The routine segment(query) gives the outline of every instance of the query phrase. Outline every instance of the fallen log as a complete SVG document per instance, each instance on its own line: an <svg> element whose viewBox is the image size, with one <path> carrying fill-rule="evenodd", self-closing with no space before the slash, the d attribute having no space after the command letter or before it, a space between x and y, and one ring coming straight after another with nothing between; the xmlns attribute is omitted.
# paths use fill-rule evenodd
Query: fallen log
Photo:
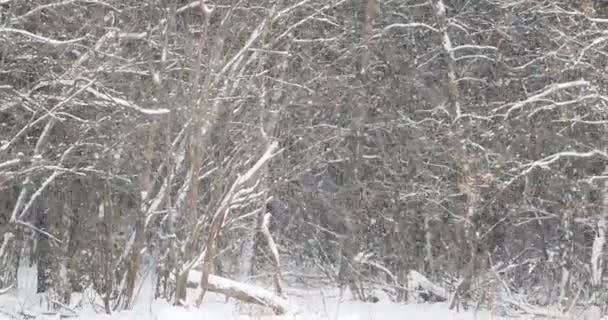
<svg viewBox="0 0 608 320"><path fill-rule="evenodd" d="M448 294L447 290L440 286L435 284L423 275L417 271L411 270L408 274L407 278L408 282L408 290L412 295L419 291L419 288L434 295L444 301L448 299Z"/></svg>
<svg viewBox="0 0 608 320"><path fill-rule="evenodd" d="M269 307L278 315L286 313L288 309L288 301L274 294L270 291L265 289L248 284L241 283L236 281L214 275L209 275L208 282L208 291L222 294L228 297L236 299L244 302L256 304ZM187 287L192 288L199 288L201 276L199 271L192 270L188 276Z"/></svg>

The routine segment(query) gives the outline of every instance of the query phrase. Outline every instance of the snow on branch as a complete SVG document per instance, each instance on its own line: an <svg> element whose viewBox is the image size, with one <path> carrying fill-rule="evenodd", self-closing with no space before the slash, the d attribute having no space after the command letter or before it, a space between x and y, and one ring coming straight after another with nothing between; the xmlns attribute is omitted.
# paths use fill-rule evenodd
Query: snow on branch
<svg viewBox="0 0 608 320"><path fill-rule="evenodd" d="M555 84L551 85L547 88L541 92L526 99L515 103L506 105L495 109L495 113L496 112L505 108L509 108L503 116L507 118L514 112L522 108L527 105L541 100L553 94L563 90L579 87L586 87L590 85L589 81L583 80L578 80L569 82Z"/></svg>
<svg viewBox="0 0 608 320"><path fill-rule="evenodd" d="M340 0L337 2L327 1L326 5L320 8L309 15L292 24L272 41L277 44L283 38L293 34L293 31L300 26L311 20L317 20L316 16L320 14L324 11L332 7L336 7L348 0ZM279 12L274 16L271 22L274 22L278 19L294 9L308 2L307 0L299 2L300 3ZM327 20L324 21L327 22Z"/></svg>
<svg viewBox="0 0 608 320"><path fill-rule="evenodd" d="M167 24L169 20L166 18L162 18L157 25L153 26L150 30L141 32L122 33L118 35L120 39L121 38L128 40L142 40L147 38L148 34L157 31ZM201 0L194 0L176 9L175 13L180 14L185 12L190 9L201 8L205 12L209 13L213 11L213 9L203 2L203 5L201 6ZM107 34L112 35L116 35L115 31L111 31ZM222 6L214 5L220 7L225 7L227 6Z"/></svg>
<svg viewBox="0 0 608 320"><path fill-rule="evenodd" d="M21 161L21 159L17 158L16 159L8 160L4 162L0 163L0 169L6 168L11 166L19 164Z"/></svg>
<svg viewBox="0 0 608 320"><path fill-rule="evenodd" d="M561 315L549 309L532 305L520 298L516 298L512 296L509 296L504 299L506 303L512 305L517 308L522 310L525 313L531 315L538 316L542 318L558 319L563 320L569 319L571 318L565 315Z"/></svg>
<svg viewBox="0 0 608 320"><path fill-rule="evenodd" d="M582 180L590 184L594 184L597 181L604 181L604 180L608 181L608 175L602 175L598 176L593 176L588 179Z"/></svg>
<svg viewBox="0 0 608 320"><path fill-rule="evenodd" d="M582 49L579 56L574 65L576 66L576 65L580 64L587 51L591 49L591 48L607 41L608 41L608 36L604 36L606 37L601 37L596 39L593 41L588 45Z"/></svg>
<svg viewBox="0 0 608 320"><path fill-rule="evenodd" d="M267 162L275 156L275 152L278 148L278 142L273 141L268 147L264 154L260 158L255 165L250 168L246 173L238 178L235 182L235 184L240 186L250 180L255 173Z"/></svg>
<svg viewBox="0 0 608 320"><path fill-rule="evenodd" d="M274 141L269 144L264 153L252 167L243 175L238 177L224 196L212 217L205 246L205 251L203 259L203 271L201 277L200 283L202 290L200 295L197 300L197 306L202 303L206 291L211 289L211 285L209 279L212 269L213 262L215 258L217 246L217 241L222 227L230 210L230 206L234 200L235 196L240 194L241 188L255 176L262 166L275 156L278 148L278 142Z"/></svg>
<svg viewBox="0 0 608 320"><path fill-rule="evenodd" d="M537 167L547 168L549 165L554 163L563 158L589 158L593 157L598 156L608 159L608 154L599 150L593 150L588 152L565 151L554 154L533 162L524 166L525 167L529 167L528 171Z"/></svg>
<svg viewBox="0 0 608 320"><path fill-rule="evenodd" d="M11 216L9 221L12 223L16 222L18 215L21 217L20 211L25 201L28 194L28 190L27 186L31 183L31 174L28 174L23 182L23 186L20 192L12 211ZM48 139L50 132L54 125L56 119L51 118L47 123L42 131L34 148L34 157L37 158L41 155L42 148L44 147ZM3 148L7 146L4 144ZM64 152L64 157L66 154Z"/></svg>
<svg viewBox="0 0 608 320"><path fill-rule="evenodd" d="M412 23L405 23L407 24L401 23L395 23L387 26L383 28L382 33L388 32L389 31L393 29L412 28L421 28L429 30L434 32L438 32L440 31L436 28L427 24L423 23L414 22Z"/></svg>
<svg viewBox="0 0 608 320"><path fill-rule="evenodd" d="M20 212L18 218L19 220L22 219L32 206L37 198L41 196L43 191L59 176L63 173L59 171L54 171L42 184L31 196L29 200Z"/></svg>
<svg viewBox="0 0 608 320"><path fill-rule="evenodd" d="M590 94L588 95L580 96L575 99L568 100L564 101L550 101L550 104L540 107L533 111L528 114L528 118L532 117L538 113L547 110L551 110L557 107L562 107L566 106L580 103L586 100L599 100L603 102L608 101L607 97L597 94ZM606 121L597 121L595 122L589 122L586 124L601 124ZM552 122L559 122L557 119Z"/></svg>
<svg viewBox="0 0 608 320"><path fill-rule="evenodd" d="M170 110L164 108L156 109L149 109L141 107L127 100L120 98L108 95L109 94L102 93L89 87L86 91L101 99L106 101L111 102L124 107L133 109L143 114L152 115L157 115L166 114L170 112Z"/></svg>
<svg viewBox="0 0 608 320"><path fill-rule="evenodd" d="M263 19L256 29L254 29L249 38L243 47L226 63L222 69L218 74L219 77L225 74L235 62L239 60L249 49L262 33L262 31L267 23L267 19Z"/></svg>
<svg viewBox="0 0 608 320"><path fill-rule="evenodd" d="M566 151L557 153L538 160L528 164L523 165L524 170L520 173L508 181L503 185L502 190L504 190L507 188L520 178L525 176L537 168L543 168L548 169L550 165L558 161L563 158L589 158L597 156L602 157L608 159L608 154L599 150L591 150L593 151L586 152Z"/></svg>
<svg viewBox="0 0 608 320"><path fill-rule="evenodd" d="M12 217L11 216L11 221L15 221L15 219L22 220L37 198L41 196L43 191L58 177L62 174L68 170L62 170L62 167L55 167L53 172L30 197L30 199L23 207L20 211L19 215L17 217L16 213L21 207L15 206ZM62 164L65 160L69 153L74 150L75 146L71 146L64 151L60 159L59 163ZM45 130L39 139L38 144L43 143L42 141L46 139L44 136L49 132L52 125L50 121ZM37 155L40 154L42 146L37 146L35 151ZM21 190L25 198L25 193L27 192L27 188L25 187ZM26 182L30 180L30 177L26 177ZM24 197L22 201L25 201Z"/></svg>
<svg viewBox="0 0 608 320"><path fill-rule="evenodd" d="M39 228L38 228L31 224L23 221L17 220L17 222L16 223L23 226L31 229L55 241L60 244L63 244L63 241L59 239L53 235Z"/></svg>
<svg viewBox="0 0 608 320"><path fill-rule="evenodd" d="M309 0L303 0L277 13L273 20L274 21L292 11L297 8L302 6L311 1Z"/></svg>
<svg viewBox="0 0 608 320"><path fill-rule="evenodd" d="M35 86L33 90L37 90L43 87L50 86L56 84L67 86L79 86L78 94L83 90L91 94L102 101L112 103L127 108L133 109L141 113L149 115L155 115L166 114L170 112L170 110L164 108L156 109L147 109L127 100L101 92L91 86L95 83L95 79L94 79L83 85L79 83L81 81L68 80L44 81ZM64 101L61 102L64 104L77 94L74 94Z"/></svg>
<svg viewBox="0 0 608 320"><path fill-rule="evenodd" d="M598 121L592 120L585 120L578 118L574 118L572 119L564 119L552 120L553 123L570 123L574 124L576 123L580 124L595 125L606 125L608 124L608 120L596 120Z"/></svg>
<svg viewBox="0 0 608 320"><path fill-rule="evenodd" d="M497 51L497 48L494 46L474 45L460 45L452 48L451 50L453 51L470 49L471 50L488 50Z"/></svg>
<svg viewBox="0 0 608 320"><path fill-rule="evenodd" d="M35 41L51 45L62 45L69 44L81 41L85 38L81 38L66 40L57 40L34 34L25 30L10 28L2 27L0 29L0 33L15 33L30 38Z"/></svg>
<svg viewBox="0 0 608 320"><path fill-rule="evenodd" d="M75 3L82 2L92 4L96 4L105 6L110 7L110 5L106 3L101 1L87 0L66 0L64 1L60 1L54 2L47 4L41 5L37 7L14 19L15 20L23 20L44 10L69 5ZM0 5L2 2L0 0Z"/></svg>
<svg viewBox="0 0 608 320"><path fill-rule="evenodd" d="M256 198L256 196L252 195L259 184L259 180L258 180L251 186L250 187L241 189L233 195L232 199L231 204L235 204Z"/></svg>

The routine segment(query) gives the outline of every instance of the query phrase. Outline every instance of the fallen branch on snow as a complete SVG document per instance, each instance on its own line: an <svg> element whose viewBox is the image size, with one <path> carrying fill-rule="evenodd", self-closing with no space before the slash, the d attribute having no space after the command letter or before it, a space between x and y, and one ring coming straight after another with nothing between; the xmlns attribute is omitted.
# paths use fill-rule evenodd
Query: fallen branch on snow
<svg viewBox="0 0 608 320"><path fill-rule="evenodd" d="M547 318L554 319L570 319L570 317L566 315L560 314L560 312L556 310L552 310L544 308L531 305L526 302L522 300L518 300L512 297L505 299L505 302L519 309L524 313L530 315Z"/></svg>
<svg viewBox="0 0 608 320"><path fill-rule="evenodd" d="M417 271L411 270L408 274L407 278L408 282L408 291L412 294L420 288L425 291L429 292L438 297L444 300L448 300L448 294L447 290L438 285L435 284L423 275Z"/></svg>
<svg viewBox="0 0 608 320"><path fill-rule="evenodd" d="M268 290L251 285L242 283L214 275L209 275L208 282L208 291L223 294L227 296L244 302L256 304L269 307L278 315L286 313L288 309L288 301L274 294ZM194 288L198 288L201 275L199 271L191 270L188 277L187 287Z"/></svg>

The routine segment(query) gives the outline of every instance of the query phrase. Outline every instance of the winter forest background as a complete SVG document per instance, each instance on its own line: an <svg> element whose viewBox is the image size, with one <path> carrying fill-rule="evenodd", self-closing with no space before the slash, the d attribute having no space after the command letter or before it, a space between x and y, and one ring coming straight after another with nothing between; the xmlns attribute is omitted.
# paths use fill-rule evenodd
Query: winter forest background
<svg viewBox="0 0 608 320"><path fill-rule="evenodd" d="M200 287L199 299L208 291L220 292L237 299L269 305L280 314L285 284L328 285L342 288L354 298L374 303L380 290L395 302L421 298L448 302L452 308L506 306L525 311L535 307L605 306L607 299L606 247L608 224L608 2L601 0L220 0L210 1L138 0L0 0L0 295L16 290L19 267L37 268L37 291L46 297L49 309L62 308L75 293L93 290L108 314L131 306L140 279L148 272L155 274L154 296L182 305L189 287ZM266 285L267 291L248 290L244 284Z"/></svg>

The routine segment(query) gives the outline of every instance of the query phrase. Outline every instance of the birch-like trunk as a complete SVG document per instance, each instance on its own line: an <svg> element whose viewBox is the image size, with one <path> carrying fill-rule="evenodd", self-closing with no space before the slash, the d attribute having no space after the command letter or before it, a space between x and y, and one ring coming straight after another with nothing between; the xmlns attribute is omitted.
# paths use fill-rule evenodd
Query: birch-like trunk
<svg viewBox="0 0 608 320"><path fill-rule="evenodd" d="M567 306L571 297L569 297L570 291L571 274L570 269L570 263L573 257L572 254L573 247L572 238L572 213L570 208L563 208L562 227L564 233L560 245L561 254L560 259L561 267L561 271L559 287L559 294L558 303L563 306Z"/></svg>
<svg viewBox="0 0 608 320"><path fill-rule="evenodd" d="M269 250L271 254L273 269L273 280L275 292L278 296L283 296L283 291L281 283L280 261L279 252L277 246L271 234L269 229L269 225L271 214L267 213L264 217L262 224L262 233L265 237L268 244Z"/></svg>
<svg viewBox="0 0 608 320"><path fill-rule="evenodd" d="M593 293L594 295L598 294L601 287L605 264L604 249L607 241L608 221L608 181L603 181L602 191L601 193L602 205L600 208L601 212L600 212L596 227L596 234L592 245L591 262L591 283L593 287ZM608 176L608 169L603 172L603 176Z"/></svg>
<svg viewBox="0 0 608 320"><path fill-rule="evenodd" d="M458 86L458 80L456 64L456 58L454 52L451 38L448 30L449 24L447 13L447 9L443 1L444 0L430 0L430 4L434 9L436 18L441 34L441 45L443 53L446 57L446 64L447 68L449 101L452 108L452 117L456 120L461 114L460 94Z"/></svg>
<svg viewBox="0 0 608 320"><path fill-rule="evenodd" d="M432 219L430 214L425 214L424 219L425 246L425 258L424 260L425 266L424 270L426 274L432 276L434 272L433 244L433 237L431 225L431 221Z"/></svg>

